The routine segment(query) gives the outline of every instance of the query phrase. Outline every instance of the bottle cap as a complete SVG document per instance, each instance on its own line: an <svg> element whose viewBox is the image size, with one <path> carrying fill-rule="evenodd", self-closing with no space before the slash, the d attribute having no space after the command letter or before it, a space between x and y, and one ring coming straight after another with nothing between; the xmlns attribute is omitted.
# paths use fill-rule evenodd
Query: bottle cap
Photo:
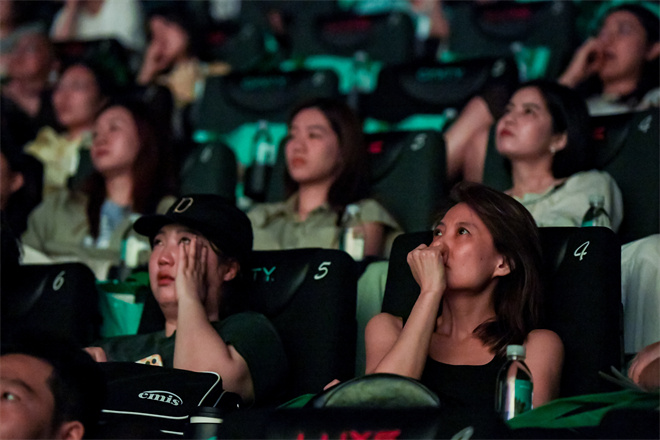
<svg viewBox="0 0 660 440"><path fill-rule="evenodd" d="M526 355L526 351L524 346L520 345L508 345L507 348L507 357L514 356L523 357Z"/></svg>
<svg viewBox="0 0 660 440"><path fill-rule="evenodd" d="M589 203L590 205L599 206L603 207L605 199L603 194L593 194L589 196Z"/></svg>
<svg viewBox="0 0 660 440"><path fill-rule="evenodd" d="M346 206L346 212L350 214L351 215L355 215L360 211L360 207L356 204L350 204Z"/></svg>

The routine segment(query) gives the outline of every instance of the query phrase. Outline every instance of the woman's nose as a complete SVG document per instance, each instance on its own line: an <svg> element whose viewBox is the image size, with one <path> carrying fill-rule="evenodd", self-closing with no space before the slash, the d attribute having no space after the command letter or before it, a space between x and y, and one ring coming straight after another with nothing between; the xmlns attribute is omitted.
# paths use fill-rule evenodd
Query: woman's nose
<svg viewBox="0 0 660 440"><path fill-rule="evenodd" d="M176 256L178 251L174 246L168 245L170 246L165 246L161 248L157 251L159 253L157 261L159 265L173 265L176 260Z"/></svg>

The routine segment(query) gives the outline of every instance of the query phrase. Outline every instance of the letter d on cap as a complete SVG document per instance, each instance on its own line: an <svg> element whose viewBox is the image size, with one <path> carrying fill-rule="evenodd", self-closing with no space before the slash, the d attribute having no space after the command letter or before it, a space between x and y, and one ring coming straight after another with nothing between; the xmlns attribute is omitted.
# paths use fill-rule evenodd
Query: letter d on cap
<svg viewBox="0 0 660 440"><path fill-rule="evenodd" d="M182 213L184 212L191 207L193 203L193 199L190 197L186 197L181 199L175 208L173 212L176 213Z"/></svg>

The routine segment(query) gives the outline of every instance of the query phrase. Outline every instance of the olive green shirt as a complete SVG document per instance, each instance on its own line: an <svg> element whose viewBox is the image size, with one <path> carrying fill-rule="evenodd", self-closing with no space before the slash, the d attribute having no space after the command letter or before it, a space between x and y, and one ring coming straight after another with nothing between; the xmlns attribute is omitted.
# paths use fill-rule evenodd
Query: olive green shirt
<svg viewBox="0 0 660 440"><path fill-rule="evenodd" d="M132 226L131 218L126 217L120 225L113 231L107 248L100 249L95 246L95 241L91 235L86 212L88 198L84 193L62 190L46 196L42 202L29 216L27 229L22 238L22 246L28 246L53 262L61 262L80 261L91 267L98 279L104 279L103 272L113 265L119 263L123 236ZM157 213L164 213L175 200L171 195L162 199L157 208ZM140 263L145 263L148 258L148 252L140 259ZM34 261L24 260L23 264L36 263L43 261ZM147 237L140 237L144 241L148 244Z"/></svg>
<svg viewBox="0 0 660 440"><path fill-rule="evenodd" d="M252 223L254 234L254 250L274 250L315 247L338 249L341 230L338 219L338 214L326 203L312 211L304 221L299 220L296 208L299 195L295 194L284 202L259 204L247 213ZM368 223L374 222L382 224L385 229L384 256L388 256L393 239L403 231L390 214L376 201L372 199L365 199L356 203L360 208L360 215L363 222Z"/></svg>

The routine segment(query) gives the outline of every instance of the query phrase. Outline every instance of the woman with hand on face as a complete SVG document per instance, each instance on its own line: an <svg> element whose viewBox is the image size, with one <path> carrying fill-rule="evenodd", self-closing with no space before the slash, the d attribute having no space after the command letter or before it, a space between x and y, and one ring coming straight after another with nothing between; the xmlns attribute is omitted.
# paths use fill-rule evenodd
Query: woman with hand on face
<svg viewBox="0 0 660 440"><path fill-rule="evenodd" d="M366 331L367 374L384 372L406 376L419 380L435 392L446 407L472 414L493 412L497 372L506 359L506 347L510 344L524 345L527 353L526 361L534 379L533 405L537 407L557 397L563 360L563 343L553 331L538 329L542 288L540 269L542 262L538 231L533 219L525 208L509 196L479 184L463 182L455 186L450 196L454 204L442 217L435 228L433 241L429 246L421 245L409 253L407 260L415 279L420 287L420 293L407 320L385 313L377 315L369 322Z"/></svg>
<svg viewBox="0 0 660 440"><path fill-rule="evenodd" d="M221 376L224 389L237 393L247 402L257 401L263 402L272 397L284 382L287 361L277 332L264 316L253 312L236 313L229 307L239 293L233 285L252 248L252 232L250 223L245 214L225 199L214 195L191 195L182 197L171 206L165 214L144 216L135 223L135 231L151 239L152 251L149 261L149 276L152 292L165 318L165 330L152 333L109 338L86 350L98 361L137 362L196 371L214 371Z"/></svg>
<svg viewBox="0 0 660 440"><path fill-rule="evenodd" d="M643 109L660 104L660 89L658 63L660 52L659 17L644 6L636 4L625 4L614 8L608 12L597 36L588 39L576 52L571 62L559 79L560 83L578 90L586 98L591 115L623 112Z"/></svg>
<svg viewBox="0 0 660 440"><path fill-rule="evenodd" d="M44 256L54 261L83 261L94 269L98 278L104 279L109 266L119 263L122 238L131 225L136 215L165 211L173 201L174 185L167 142L167 138L152 119L148 108L136 102L126 102L111 105L101 112L94 123L94 137L91 149L91 158L94 170L80 190L62 190L49 195L31 214L28 220L28 228L22 239L25 247L39 252L36 258ZM31 258L26 255L27 263Z"/></svg>
<svg viewBox="0 0 660 440"><path fill-rule="evenodd" d="M358 204L365 231L364 256L383 256L389 254L390 240L401 230L396 222L378 202L368 198L369 190L367 154L359 121L347 105L337 100L319 98L301 104L293 112L289 124L289 133L285 146L287 173L285 179L289 197L285 202L256 205L248 214L255 232L255 249L288 249L304 247L338 248L341 229L341 218L348 204Z"/></svg>

